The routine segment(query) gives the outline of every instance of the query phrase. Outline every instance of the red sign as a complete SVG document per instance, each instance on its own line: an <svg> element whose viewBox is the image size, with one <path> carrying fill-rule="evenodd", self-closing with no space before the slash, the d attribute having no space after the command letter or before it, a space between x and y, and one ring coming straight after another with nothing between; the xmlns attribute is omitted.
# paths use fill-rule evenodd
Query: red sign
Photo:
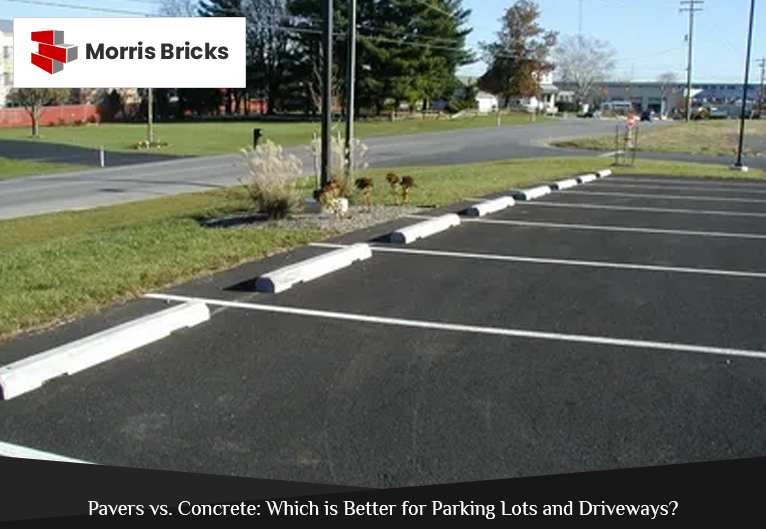
<svg viewBox="0 0 766 529"><path fill-rule="evenodd" d="M636 120L635 115L631 114L629 114L627 120L627 126L628 128L632 128L635 126Z"/></svg>

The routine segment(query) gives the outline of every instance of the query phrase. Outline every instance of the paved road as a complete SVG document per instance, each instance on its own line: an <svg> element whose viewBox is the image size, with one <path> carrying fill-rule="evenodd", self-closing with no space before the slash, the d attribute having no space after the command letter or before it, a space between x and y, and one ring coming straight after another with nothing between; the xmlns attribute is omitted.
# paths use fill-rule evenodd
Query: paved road
<svg viewBox="0 0 766 529"><path fill-rule="evenodd" d="M268 271L330 250L327 246L309 246L161 292L161 297L124 305L44 334L24 337L0 348L4 363L164 308L188 297L206 298L213 313L211 321L79 374L54 380L37 390L0 404L0 441L104 464L310 482L387 488L764 456L766 429L766 223L766 185L752 182L612 176L477 219L463 219L462 225L407 246L376 242L372 259L275 295L256 294L241 285ZM338 245L365 241L416 221L401 218L391 224L336 239ZM428 213L459 211L463 204Z"/></svg>
<svg viewBox="0 0 766 529"><path fill-rule="evenodd" d="M236 185L244 170L240 160L235 154L209 157L185 158L54 175L46 175L0 181L0 218L10 218L63 210L84 208ZM556 139L572 138L608 133L614 130L617 122L609 121L572 119L538 124L508 126L370 139L364 141L370 148L368 157L372 167L393 167L474 162L557 155L591 156L595 153L572 150L556 150L545 147L546 142ZM285 149L303 159L306 174L313 172L313 161L305 148ZM659 127L668 123L657 122L646 126ZM113 155L107 154L107 165Z"/></svg>

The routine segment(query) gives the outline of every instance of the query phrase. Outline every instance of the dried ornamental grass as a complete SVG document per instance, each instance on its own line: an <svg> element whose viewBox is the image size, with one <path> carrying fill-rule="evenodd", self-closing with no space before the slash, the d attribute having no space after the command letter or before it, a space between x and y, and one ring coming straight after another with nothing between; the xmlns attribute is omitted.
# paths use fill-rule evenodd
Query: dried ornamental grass
<svg viewBox="0 0 766 529"><path fill-rule="evenodd" d="M250 147L241 151L249 173L249 178L240 180L246 188L258 210L273 219L284 218L300 210L302 206L302 196L298 183L303 171L302 163L295 155L284 155L282 147L269 140L254 149Z"/></svg>

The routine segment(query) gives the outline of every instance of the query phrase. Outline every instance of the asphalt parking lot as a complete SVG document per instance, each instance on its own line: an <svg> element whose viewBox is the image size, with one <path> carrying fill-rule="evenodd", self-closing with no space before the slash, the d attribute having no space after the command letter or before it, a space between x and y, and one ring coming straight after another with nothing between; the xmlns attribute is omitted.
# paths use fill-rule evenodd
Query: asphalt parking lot
<svg viewBox="0 0 766 529"><path fill-rule="evenodd" d="M213 312L209 321L76 374L53 380L36 390L0 403L0 442L101 464L369 487L397 487L764 456L766 450L766 184L752 181L611 176L507 208L482 218L463 218L460 225L408 245L387 243L380 235L424 219L410 218L270 258L168 290L42 335L29 336L0 347L2 365L184 301L203 300ZM253 278L273 269L359 242L370 242L374 257L278 294L253 293ZM468 202L421 215L425 217L463 210Z"/></svg>

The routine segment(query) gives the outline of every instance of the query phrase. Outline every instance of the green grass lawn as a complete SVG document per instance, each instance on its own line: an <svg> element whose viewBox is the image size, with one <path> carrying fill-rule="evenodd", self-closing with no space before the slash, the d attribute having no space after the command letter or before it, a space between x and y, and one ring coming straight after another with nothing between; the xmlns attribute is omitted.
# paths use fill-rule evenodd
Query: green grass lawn
<svg viewBox="0 0 766 529"><path fill-rule="evenodd" d="M92 169L93 167L89 166L72 164L60 163L42 162L30 160L20 160L4 158L0 157L0 179L27 176L38 174L45 174L69 172L81 170Z"/></svg>
<svg viewBox="0 0 766 529"><path fill-rule="evenodd" d="M249 201L243 188L235 188L182 195L73 212L64 212L0 221L0 340L6 340L19 332L52 324L60 320L80 315L112 303L137 297L144 293L260 258L280 250L328 238L335 234L327 231L287 229L227 229L202 227L199 220L249 208ZM424 206L445 205L468 198L608 168L610 161L595 157L579 157L504 161L468 165L396 169L397 174L413 176L417 186L412 192L411 203ZM666 174L672 176L732 177L736 175L724 166L637 160L635 167L612 168L615 174ZM380 169L367 172L375 181L373 203L393 203L385 177L389 170ZM766 179L761 170L735 176ZM311 180L301 182L306 197L311 193Z"/></svg>
<svg viewBox="0 0 766 529"><path fill-rule="evenodd" d="M680 123L667 127L649 130L640 130L638 135L637 150L652 152L670 152L705 155L733 156L737 154L740 122L736 120L715 120L711 121L695 121L687 123ZM615 134L555 142L554 146L560 147L607 151L615 150ZM746 136L766 136L766 121L748 120L745 125ZM753 150L746 147L742 150L746 154L753 154Z"/></svg>
<svg viewBox="0 0 766 529"><path fill-rule="evenodd" d="M154 128L156 139L170 143L168 147L150 150L151 152L172 155L209 155L233 153L252 144L253 128L263 129L263 140L271 140L285 147L310 144L314 133L321 134L321 123L231 122L206 122L202 123L157 123ZM58 127L42 127L39 139L30 138L29 129L0 129L0 140L7 139L57 143L96 149L102 146L108 151L136 152L134 145L139 141L146 139L146 124L92 124L84 126ZM359 122L355 124L355 135L361 139L376 137L496 126L496 116L478 116L455 119L403 120L392 122ZM509 114L502 116L502 125L528 124L532 121L528 115ZM536 123L550 121L550 118L536 117ZM336 123L337 130L344 132L344 124Z"/></svg>

